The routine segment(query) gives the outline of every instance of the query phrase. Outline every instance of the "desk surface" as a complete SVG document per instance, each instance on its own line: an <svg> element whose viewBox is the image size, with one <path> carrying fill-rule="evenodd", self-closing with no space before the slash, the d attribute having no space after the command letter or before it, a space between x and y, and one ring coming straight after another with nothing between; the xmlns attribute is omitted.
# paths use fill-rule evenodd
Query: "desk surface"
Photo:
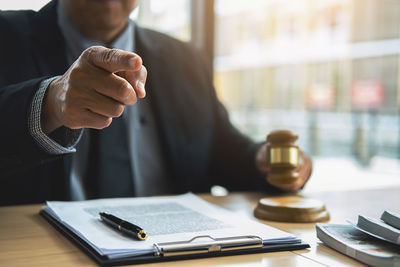
<svg viewBox="0 0 400 267"><path fill-rule="evenodd" d="M94 262L48 223L45 219L38 215L41 205L25 205L19 206L0 207L0 266L7 266L96 266ZM222 257L170 262L162 263L166 266L213 266L227 265L232 266L276 266L339 266L344 265L349 266L362 266L362 264L327 247L318 241L315 232L315 224L280 223L267 221L261 222L294 234L310 244L312 249L289 252L279 252ZM331 223L345 223L346 219L356 220L357 214L362 214L378 218L384 209L389 209L400 212L400 186L390 188L371 190L322 193L308 193L307 195L324 201L331 214ZM203 199L253 218L252 212L259 198L266 196L260 193L236 193L223 197L213 197L209 195L200 195ZM156 264L144 264L149 267Z"/></svg>

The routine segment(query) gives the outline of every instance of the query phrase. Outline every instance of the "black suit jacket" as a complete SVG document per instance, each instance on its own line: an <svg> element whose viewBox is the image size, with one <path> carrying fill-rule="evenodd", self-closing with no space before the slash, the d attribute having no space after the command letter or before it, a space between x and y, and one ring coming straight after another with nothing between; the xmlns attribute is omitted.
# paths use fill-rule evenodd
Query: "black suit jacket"
<svg viewBox="0 0 400 267"><path fill-rule="evenodd" d="M136 49L148 70L147 91L160 131L162 150L168 166L168 176L175 189L174 194L190 190L196 192L208 191L211 185L218 184L223 185L232 190L264 189L268 187L263 176L256 169L254 159L258 146L240 133L230 124L226 110L217 99L213 85L210 71L206 69L202 56L187 44L151 30L135 27ZM31 101L41 81L49 77L63 74L67 69L65 42L57 25L56 3L54 0L38 12L28 11L16 11L0 12L0 35L2 39L0 46L0 119L1 123L0 140L0 204L35 203L47 200L68 200L69 178L73 154L53 156L42 151L29 134L27 123Z"/></svg>

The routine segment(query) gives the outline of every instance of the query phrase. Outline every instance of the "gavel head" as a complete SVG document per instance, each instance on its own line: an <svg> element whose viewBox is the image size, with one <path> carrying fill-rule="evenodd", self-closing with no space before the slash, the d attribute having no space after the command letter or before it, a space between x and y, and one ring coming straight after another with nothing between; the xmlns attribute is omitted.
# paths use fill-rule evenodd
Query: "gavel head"
<svg viewBox="0 0 400 267"><path fill-rule="evenodd" d="M299 137L290 131L286 130L279 130L270 133L267 137L267 162L268 172L267 181L271 184L277 186L288 184L292 184L295 180L299 178L299 174L296 170L299 165L299 160L300 154L298 146L295 145L295 142Z"/></svg>

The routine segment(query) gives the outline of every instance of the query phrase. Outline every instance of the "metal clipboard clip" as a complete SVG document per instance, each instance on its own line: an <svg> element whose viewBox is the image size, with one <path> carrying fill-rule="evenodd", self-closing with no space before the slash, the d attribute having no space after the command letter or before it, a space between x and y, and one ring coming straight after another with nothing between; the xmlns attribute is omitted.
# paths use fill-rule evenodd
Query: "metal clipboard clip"
<svg viewBox="0 0 400 267"><path fill-rule="evenodd" d="M246 249L259 248L263 248L263 243L261 238L257 236L241 236L218 238L214 238L208 235L204 235L200 236L197 236L189 240L185 241L168 242L158 243L153 244L157 250L156 255L165 256L163 257L185 255L218 252L237 250ZM200 241L200 239L208 239L205 241Z"/></svg>

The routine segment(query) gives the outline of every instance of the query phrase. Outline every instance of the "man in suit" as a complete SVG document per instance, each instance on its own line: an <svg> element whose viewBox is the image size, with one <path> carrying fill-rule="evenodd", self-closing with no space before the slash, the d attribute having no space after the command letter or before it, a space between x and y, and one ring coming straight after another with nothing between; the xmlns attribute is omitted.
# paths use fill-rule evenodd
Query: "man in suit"
<svg viewBox="0 0 400 267"><path fill-rule="evenodd" d="M28 11L10 11L0 13L0 32L2 37L0 56L0 119L2 126L0 137L0 204L34 203L52 200L84 199L99 197L118 197L181 193L186 191L205 192L214 184L226 186L229 190L276 190L265 181L266 145L253 143L230 124L226 110L218 100L214 91L210 71L206 69L200 54L188 45L160 33L141 28L129 20L129 15L136 5L136 0L54 0L38 12ZM301 188L310 176L311 168L308 157L302 154L302 168L300 177L295 183L283 186L281 190L295 191Z"/></svg>

